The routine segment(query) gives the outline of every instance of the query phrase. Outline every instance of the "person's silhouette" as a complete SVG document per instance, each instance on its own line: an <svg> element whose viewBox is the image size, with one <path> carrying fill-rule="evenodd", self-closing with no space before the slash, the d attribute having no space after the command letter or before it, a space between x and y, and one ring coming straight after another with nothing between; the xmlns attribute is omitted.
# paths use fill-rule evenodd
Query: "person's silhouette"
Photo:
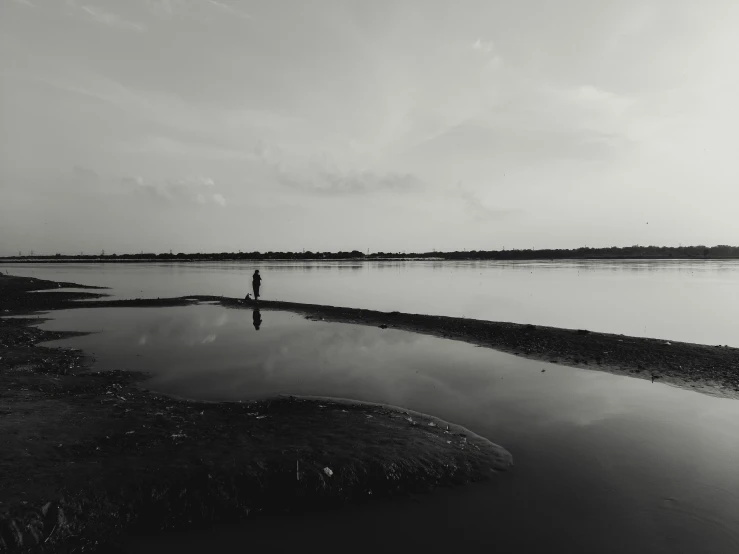
<svg viewBox="0 0 739 554"><path fill-rule="evenodd" d="M255 297L255 301L258 301L259 297L259 293L261 284L261 277L259 273L259 270L255 270L252 280L252 284Z"/></svg>
<svg viewBox="0 0 739 554"><path fill-rule="evenodd" d="M259 309L255 309L254 311L253 309L253 323L255 330L259 330L262 323L261 314Z"/></svg>

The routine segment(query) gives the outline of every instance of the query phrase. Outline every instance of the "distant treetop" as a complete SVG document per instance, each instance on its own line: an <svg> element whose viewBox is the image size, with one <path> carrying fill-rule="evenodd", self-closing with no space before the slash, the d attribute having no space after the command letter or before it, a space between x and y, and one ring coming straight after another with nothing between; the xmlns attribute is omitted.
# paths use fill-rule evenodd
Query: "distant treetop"
<svg viewBox="0 0 739 554"><path fill-rule="evenodd" d="M7 261L14 260L62 261L77 260L88 260L117 262L153 260L160 261L295 260L404 259L420 259L431 258L445 260L525 260L568 259L718 259L739 258L739 246L720 245L709 247L704 245L672 247L648 246L635 246L626 247L594 248L583 247L575 249L477 250L469 250L446 252L437 251L418 253L394 252L380 252L365 254L358 250L333 252L266 252L176 253L156 253L118 254L70 255L57 253L52 255L29 254L0 258Z"/></svg>

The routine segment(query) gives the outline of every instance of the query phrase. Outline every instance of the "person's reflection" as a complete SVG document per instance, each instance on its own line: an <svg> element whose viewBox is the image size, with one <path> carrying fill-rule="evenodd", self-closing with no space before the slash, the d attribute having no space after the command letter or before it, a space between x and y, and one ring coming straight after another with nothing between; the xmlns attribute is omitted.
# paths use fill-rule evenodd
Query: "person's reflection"
<svg viewBox="0 0 739 554"><path fill-rule="evenodd" d="M254 309L253 312L253 323L255 330L259 330L262 323L261 314L259 309Z"/></svg>

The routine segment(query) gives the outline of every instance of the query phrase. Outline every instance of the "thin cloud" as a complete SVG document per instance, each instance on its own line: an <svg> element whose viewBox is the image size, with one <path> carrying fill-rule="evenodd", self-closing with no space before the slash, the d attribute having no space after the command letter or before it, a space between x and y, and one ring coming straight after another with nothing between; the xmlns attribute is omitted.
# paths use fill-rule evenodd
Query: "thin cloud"
<svg viewBox="0 0 739 554"><path fill-rule="evenodd" d="M73 168L73 172L76 178L81 180L90 181L99 181L100 177L97 172L89 168L84 167L76 164Z"/></svg>
<svg viewBox="0 0 739 554"><path fill-rule="evenodd" d="M250 19L251 15L236 8L230 5L214 0L208 0L208 3L220 11L226 14L238 17L244 19Z"/></svg>
<svg viewBox="0 0 739 554"><path fill-rule="evenodd" d="M172 0L147 0L147 5L151 11L157 14L162 12L170 15L174 12L173 4Z"/></svg>
<svg viewBox="0 0 739 554"><path fill-rule="evenodd" d="M453 195L460 199L466 209L473 219L480 221L484 221L497 220L514 216L519 214L521 210L513 209L494 209L487 206L483 203L477 194L465 188L459 183L456 190Z"/></svg>
<svg viewBox="0 0 739 554"><path fill-rule="evenodd" d="M496 52L495 44L491 41L483 41L479 37L474 44L473 42L472 48L475 50L480 51L486 54L492 54Z"/></svg>
<svg viewBox="0 0 739 554"><path fill-rule="evenodd" d="M11 0L16 4L24 6L33 8L37 8L37 7L34 3L29 0Z"/></svg>
<svg viewBox="0 0 739 554"><path fill-rule="evenodd" d="M392 172L381 174L368 170L343 172L323 170L319 170L311 175L310 171L300 172L286 169L285 165L279 164L273 167L279 183L289 188L309 194L336 196L363 195L384 192L391 192L406 193L420 189L421 181L410 173L398 173Z"/></svg>
<svg viewBox="0 0 739 554"><path fill-rule="evenodd" d="M404 193L422 189L422 182L412 173L391 172L379 172L367 169L359 170L341 170L331 166L330 162L313 159L302 163L290 163L281 149L260 142L255 149L254 156L268 167L278 182L285 187L309 194L338 196L351 195L362 195L383 192L393 192Z"/></svg>
<svg viewBox="0 0 739 554"><path fill-rule="evenodd" d="M248 13L227 3L214 0L147 0L147 5L152 14L171 16L175 14L197 18L202 16L204 10L217 11L225 15L235 17L241 19L251 19L251 15Z"/></svg>
<svg viewBox="0 0 739 554"><path fill-rule="evenodd" d="M479 38L472 44L472 49L478 52L484 56L490 66L495 67L499 66L501 62L501 59L494 41L485 41Z"/></svg>
<svg viewBox="0 0 739 554"><path fill-rule="evenodd" d="M84 14L90 19L100 24L123 30L139 32L143 32L144 28L141 24L127 20L119 15L105 10L99 7L92 6L85 4L80 4L75 0L68 0L67 4L72 8Z"/></svg>
<svg viewBox="0 0 739 554"><path fill-rule="evenodd" d="M178 157L196 158L208 160L239 160L248 159L249 155L244 151L201 142L185 141L163 136L148 136L130 141L122 141L117 146L118 151L125 154L136 154L145 153Z"/></svg>
<svg viewBox="0 0 739 554"><path fill-rule="evenodd" d="M123 177L118 179L118 183L125 192L144 195L162 202L174 202L181 201L199 204L214 204L224 207L227 202L225 196L220 193L213 193L212 189L216 186L213 178L201 175L189 178L148 181L140 175Z"/></svg>

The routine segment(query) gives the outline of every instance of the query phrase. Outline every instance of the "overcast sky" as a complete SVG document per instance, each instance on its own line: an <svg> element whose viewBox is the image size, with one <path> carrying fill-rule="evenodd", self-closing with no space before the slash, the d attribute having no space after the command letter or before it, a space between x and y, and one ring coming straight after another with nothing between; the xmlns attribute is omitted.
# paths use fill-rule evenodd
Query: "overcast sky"
<svg viewBox="0 0 739 554"><path fill-rule="evenodd" d="M664 244L739 244L739 31L739 1L558 0L474 1L418 0L295 1L185 0L0 0L0 254L75 252L314 250L407 251Z"/></svg>

